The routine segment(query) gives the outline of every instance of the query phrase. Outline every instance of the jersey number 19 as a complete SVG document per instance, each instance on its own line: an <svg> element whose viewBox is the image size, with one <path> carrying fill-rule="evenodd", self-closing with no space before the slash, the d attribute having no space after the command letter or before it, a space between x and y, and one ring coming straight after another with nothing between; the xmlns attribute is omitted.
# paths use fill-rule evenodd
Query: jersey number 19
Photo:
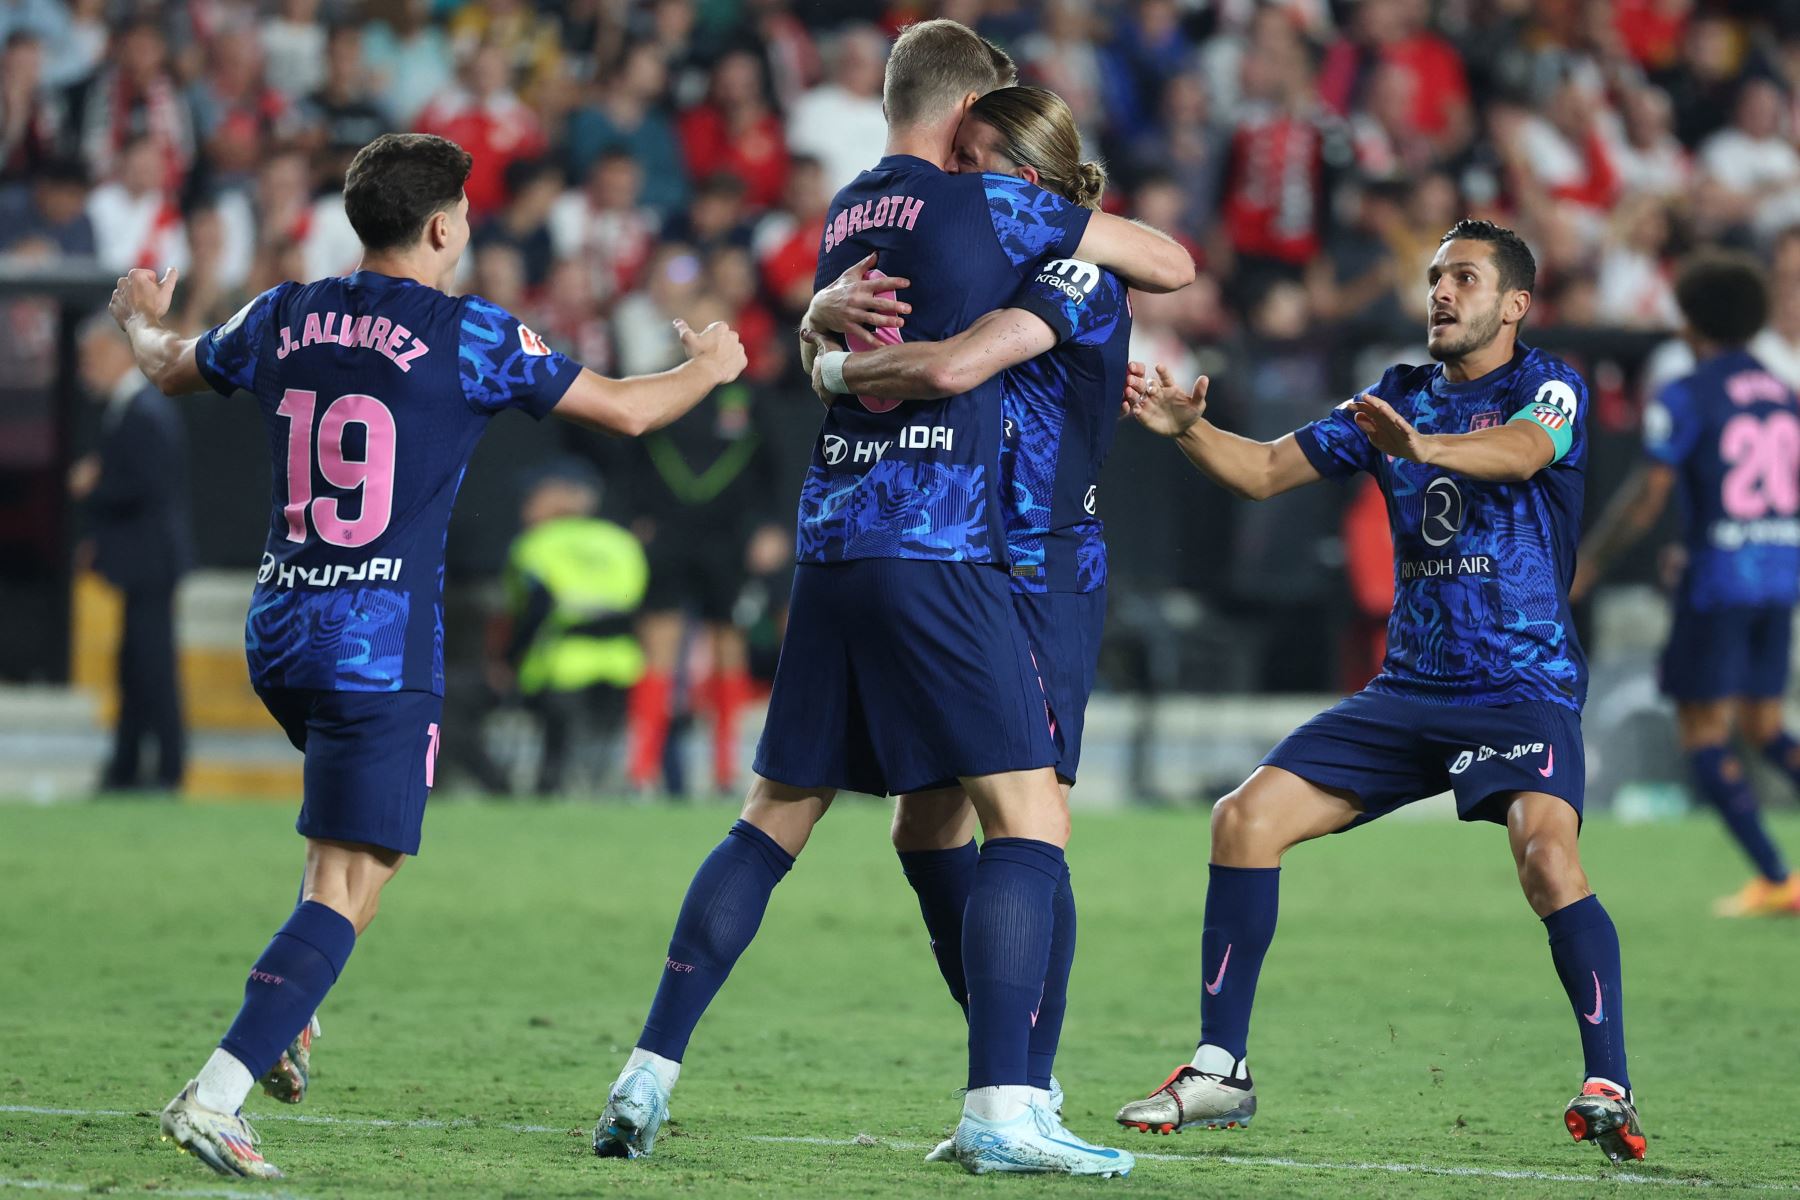
<svg viewBox="0 0 1800 1200"><path fill-rule="evenodd" d="M312 497L315 453L314 421L318 397L312 390L288 389L276 411L290 421L286 461L287 502L284 508L289 542L305 542L309 524L326 543L347 547L363 546L381 536L391 520L396 447L396 424L391 410L375 397L354 393L332 400L317 423L316 458L319 474L335 489L362 489L357 517L341 518L339 497ZM363 426L365 446L361 460L346 457L345 436L351 424Z"/></svg>

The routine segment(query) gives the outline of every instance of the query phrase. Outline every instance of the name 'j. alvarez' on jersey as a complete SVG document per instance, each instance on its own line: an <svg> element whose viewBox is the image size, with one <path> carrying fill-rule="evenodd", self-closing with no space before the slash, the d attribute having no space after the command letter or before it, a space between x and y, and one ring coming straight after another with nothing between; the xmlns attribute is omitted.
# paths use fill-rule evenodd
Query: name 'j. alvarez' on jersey
<svg viewBox="0 0 1800 1200"><path fill-rule="evenodd" d="M443 563L450 511L470 457L491 416L511 406L543 418L579 376L580 365L552 350L516 318L478 297L453 297L409 280L360 271L347 277L278 285L200 339L195 350L200 371L215 391L254 393L266 422L273 472L270 530L247 620L246 647L252 680L258 687L353 691L443 691Z"/></svg>
<svg viewBox="0 0 1800 1200"><path fill-rule="evenodd" d="M1298 444L1321 475L1340 478L1359 470L1373 474L1386 498L1395 555L1395 598L1388 625L1386 660L1370 690L1445 703L1484 706L1547 700L1579 711L1586 699L1587 669L1567 600L1580 529L1587 448L1585 383L1571 367L1552 356L1520 344L1508 365L1468 383L1449 383L1440 365L1391 367L1372 391L1425 434L1459 434L1521 420L1535 424L1548 433L1555 451L1550 463L1524 483L1485 482L1379 453L1342 408L1297 432Z"/></svg>
<svg viewBox="0 0 1800 1200"><path fill-rule="evenodd" d="M803 484L798 513L796 548L798 561L818 563L885 557L1007 564L1005 504L999 471L1003 428L1001 380L997 377L962 395L935 401L895 402L844 396L828 410ZM1019 179L1001 175L949 174L917 157L890 154L838 193L828 213L814 287L823 287L872 250L883 273L912 281L905 298L913 306L902 333L905 340L941 340L963 331L984 313L1004 307L1042 261L1072 255L1087 228L1089 211Z"/></svg>

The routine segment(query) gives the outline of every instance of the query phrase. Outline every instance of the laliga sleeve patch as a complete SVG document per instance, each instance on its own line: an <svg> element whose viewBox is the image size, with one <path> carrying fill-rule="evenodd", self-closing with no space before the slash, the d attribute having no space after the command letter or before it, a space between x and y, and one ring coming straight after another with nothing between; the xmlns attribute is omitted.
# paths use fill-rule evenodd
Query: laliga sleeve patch
<svg viewBox="0 0 1800 1200"><path fill-rule="evenodd" d="M551 352L550 348L541 337L522 323L518 325L519 340L524 353L535 356L548 356Z"/></svg>
<svg viewBox="0 0 1800 1200"><path fill-rule="evenodd" d="M1573 430L1578 408L1578 396L1570 385L1560 380L1548 380L1541 385L1533 399L1510 418L1509 423L1523 421L1538 425L1550 436L1554 449L1551 464L1561 461L1572 446Z"/></svg>

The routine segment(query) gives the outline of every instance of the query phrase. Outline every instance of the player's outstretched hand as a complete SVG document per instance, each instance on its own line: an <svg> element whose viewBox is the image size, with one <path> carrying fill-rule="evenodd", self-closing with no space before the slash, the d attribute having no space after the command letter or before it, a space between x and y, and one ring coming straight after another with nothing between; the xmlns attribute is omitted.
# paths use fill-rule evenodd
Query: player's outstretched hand
<svg viewBox="0 0 1800 1200"><path fill-rule="evenodd" d="M902 277L878 276L872 279L864 277L875 267L877 255L872 253L847 269L834 283L815 294L806 315L806 324L816 330L830 330L842 333L856 332L873 342L875 328L905 326L904 317L912 307L889 293L910 287L910 280Z"/></svg>
<svg viewBox="0 0 1800 1200"><path fill-rule="evenodd" d="M150 269L136 268L119 278L109 303L109 310L122 329L133 316L142 316L152 321L160 321L169 309L179 274L176 268L170 267L159 281Z"/></svg>
<svg viewBox="0 0 1800 1200"><path fill-rule="evenodd" d="M1393 458L1424 462L1425 448L1423 438L1410 423L1381 398L1371 393L1365 393L1346 406L1358 426L1377 450Z"/></svg>
<svg viewBox="0 0 1800 1200"><path fill-rule="evenodd" d="M1122 420L1131 416L1137 403L1145 398L1147 389L1146 365L1137 361L1129 361L1127 368L1127 372L1119 417Z"/></svg>
<svg viewBox="0 0 1800 1200"><path fill-rule="evenodd" d="M1131 411L1134 418L1147 429L1162 436L1175 437L1187 432L1204 414L1210 378L1203 375L1197 378L1191 391L1182 391L1167 367L1158 363L1153 373L1144 374L1141 387L1142 393L1132 404Z"/></svg>
<svg viewBox="0 0 1800 1200"><path fill-rule="evenodd" d="M697 334L679 317L673 322L689 360L704 363L713 369L716 377L715 386L731 382L737 378L747 365L747 358L737 333L725 322L714 322Z"/></svg>

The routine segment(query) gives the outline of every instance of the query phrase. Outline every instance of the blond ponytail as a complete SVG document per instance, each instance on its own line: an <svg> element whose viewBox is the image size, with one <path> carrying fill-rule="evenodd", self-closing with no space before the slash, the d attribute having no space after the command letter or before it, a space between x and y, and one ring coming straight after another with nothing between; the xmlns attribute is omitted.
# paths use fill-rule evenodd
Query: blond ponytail
<svg viewBox="0 0 1800 1200"><path fill-rule="evenodd" d="M1000 151L1017 165L1030 167L1038 173L1040 186L1086 208L1098 209L1108 179L1102 163L1081 161L1081 137L1068 105L1052 91L1035 86L1013 86L986 93L970 108L968 116L992 126L1001 136Z"/></svg>

